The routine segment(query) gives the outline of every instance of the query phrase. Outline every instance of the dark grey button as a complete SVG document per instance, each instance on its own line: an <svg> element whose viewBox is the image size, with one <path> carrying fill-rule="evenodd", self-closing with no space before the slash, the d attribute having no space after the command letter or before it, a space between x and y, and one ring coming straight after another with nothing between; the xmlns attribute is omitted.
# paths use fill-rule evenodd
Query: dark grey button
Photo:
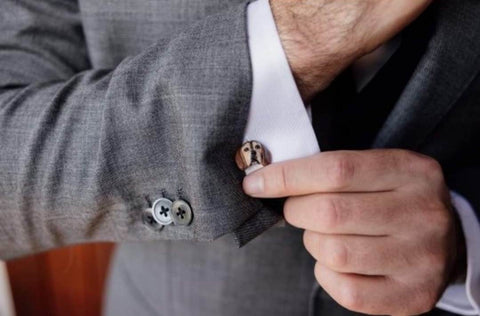
<svg viewBox="0 0 480 316"><path fill-rule="evenodd" d="M160 198L154 202L152 207L153 213L153 218L160 224L164 225L168 225L172 223L172 218L171 214L172 210L172 201L168 199L164 198Z"/></svg>
<svg viewBox="0 0 480 316"><path fill-rule="evenodd" d="M187 226L191 223L193 216L192 210L189 204L183 200L177 200L173 202L173 203L171 216L175 225Z"/></svg>
<svg viewBox="0 0 480 316"><path fill-rule="evenodd" d="M142 216L143 223L148 227L156 231L160 231L162 230L164 226L159 223L154 219L152 209L150 208L148 208L143 211Z"/></svg>

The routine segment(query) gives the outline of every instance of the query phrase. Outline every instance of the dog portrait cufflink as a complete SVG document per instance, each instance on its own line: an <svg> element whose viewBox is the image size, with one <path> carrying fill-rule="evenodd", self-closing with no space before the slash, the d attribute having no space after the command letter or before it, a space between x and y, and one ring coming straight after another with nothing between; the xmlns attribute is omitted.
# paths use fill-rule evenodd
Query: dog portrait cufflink
<svg viewBox="0 0 480 316"><path fill-rule="evenodd" d="M237 151L235 156L235 160L237 165L240 170L244 171L246 175L247 175L268 165L272 163L271 154L265 146L261 143L257 141L254 140L243 143L242 145ZM275 227L286 227L286 223L285 220L281 220L273 226ZM278 208L283 208L283 203L280 207L279 205L273 206L270 204L273 207ZM269 203L274 203L271 199Z"/></svg>
<svg viewBox="0 0 480 316"><path fill-rule="evenodd" d="M270 153L267 148L263 146L260 142L253 140L243 143L242 145L237 151L235 156L235 160L237 165L240 170L244 171L246 175L251 173L270 164L271 162L271 157Z"/></svg>

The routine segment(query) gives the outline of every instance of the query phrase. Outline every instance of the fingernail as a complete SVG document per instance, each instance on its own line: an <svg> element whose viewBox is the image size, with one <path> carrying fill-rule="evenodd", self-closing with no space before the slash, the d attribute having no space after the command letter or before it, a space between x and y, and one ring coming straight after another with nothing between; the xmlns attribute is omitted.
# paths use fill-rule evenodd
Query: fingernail
<svg viewBox="0 0 480 316"><path fill-rule="evenodd" d="M245 176L243 183L245 193L250 194L248 195L253 195L261 193L264 191L264 181L262 176L258 175L250 175L246 177Z"/></svg>

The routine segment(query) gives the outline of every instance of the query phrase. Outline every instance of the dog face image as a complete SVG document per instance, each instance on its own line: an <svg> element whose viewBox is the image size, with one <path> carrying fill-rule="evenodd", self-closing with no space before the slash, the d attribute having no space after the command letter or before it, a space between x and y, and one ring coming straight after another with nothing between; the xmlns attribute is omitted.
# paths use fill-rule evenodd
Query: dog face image
<svg viewBox="0 0 480 316"><path fill-rule="evenodd" d="M259 168L270 164L270 156L267 150L263 146L260 142L256 141L249 141L244 143L241 148L237 151L235 159L237 165L240 169L244 171L251 167Z"/></svg>

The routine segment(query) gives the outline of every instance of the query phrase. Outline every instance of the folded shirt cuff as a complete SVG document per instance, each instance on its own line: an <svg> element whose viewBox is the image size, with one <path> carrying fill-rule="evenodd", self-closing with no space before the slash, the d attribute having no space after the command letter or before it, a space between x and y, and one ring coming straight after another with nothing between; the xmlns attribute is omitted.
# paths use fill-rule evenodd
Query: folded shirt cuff
<svg viewBox="0 0 480 316"><path fill-rule="evenodd" d="M248 39L251 58L253 77L253 88L248 120L244 136L244 141L251 140L256 140L262 143L270 152L272 156L272 162L276 162L303 157L315 154L320 151L314 131L294 79L280 40L268 0L259 0L249 4L247 11Z"/></svg>
<svg viewBox="0 0 480 316"><path fill-rule="evenodd" d="M280 40L268 0L260 0L249 3L247 11L248 40L251 58L253 82L252 95L247 124L244 136L244 142L254 140L261 142L271 153L272 162L276 162L313 155L320 151L311 121L298 90ZM237 245L242 246L263 232L282 220L283 199L263 199L264 208L251 217L233 232Z"/></svg>
<svg viewBox="0 0 480 316"><path fill-rule="evenodd" d="M467 269L466 282L463 284L457 284L451 285L447 288L442 297L436 306L441 309L458 314L465 315L480 315L480 247L478 247L480 240L480 225L472 206L464 197L457 193L452 191L451 194L452 203L457 211L460 218L465 237L467 253Z"/></svg>

